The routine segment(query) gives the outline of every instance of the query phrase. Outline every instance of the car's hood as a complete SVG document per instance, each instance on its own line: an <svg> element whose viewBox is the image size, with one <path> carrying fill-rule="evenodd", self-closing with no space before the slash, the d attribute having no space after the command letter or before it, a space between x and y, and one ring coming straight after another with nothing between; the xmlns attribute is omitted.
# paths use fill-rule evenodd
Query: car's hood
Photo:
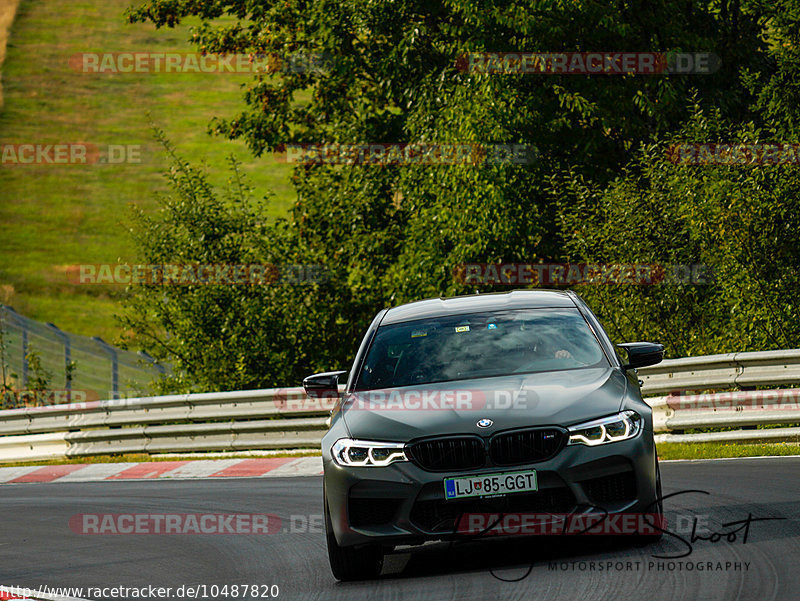
<svg viewBox="0 0 800 601"><path fill-rule="evenodd" d="M471 433L487 436L501 430L528 426L551 425L567 426L618 412L628 383L620 369L606 368L590 368L476 379L352 393L346 397L342 407L344 420L352 437L363 439L405 441L426 436ZM480 420L491 420L494 424L482 428L477 425Z"/></svg>

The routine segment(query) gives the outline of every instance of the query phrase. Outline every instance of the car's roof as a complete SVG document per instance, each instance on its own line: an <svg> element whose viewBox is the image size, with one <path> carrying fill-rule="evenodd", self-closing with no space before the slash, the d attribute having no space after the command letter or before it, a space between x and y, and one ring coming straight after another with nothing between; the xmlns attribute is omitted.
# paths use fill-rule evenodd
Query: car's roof
<svg viewBox="0 0 800 601"><path fill-rule="evenodd" d="M516 290L510 292L468 295L448 298L437 298L418 301L389 309L381 321L381 325L393 324L408 321L460 314L528 308L543 308L576 307L575 301L565 292L557 290Z"/></svg>

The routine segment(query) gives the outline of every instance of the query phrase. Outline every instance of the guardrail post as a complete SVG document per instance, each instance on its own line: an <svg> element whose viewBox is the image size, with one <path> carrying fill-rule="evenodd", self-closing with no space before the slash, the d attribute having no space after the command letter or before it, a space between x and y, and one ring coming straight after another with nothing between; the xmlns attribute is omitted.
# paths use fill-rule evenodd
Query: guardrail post
<svg viewBox="0 0 800 601"><path fill-rule="evenodd" d="M21 361L22 373L22 386L23 390L27 390L28 380L28 363L27 358L28 350L28 333L23 324L22 329L21 347L22 353Z"/></svg>
<svg viewBox="0 0 800 601"><path fill-rule="evenodd" d="M2 309L4 309L7 315L20 327L21 333L21 349L22 353L21 360L22 388L27 390L28 376L28 366L27 362L28 346L28 331L25 322L19 314L10 306L2 305Z"/></svg>
<svg viewBox="0 0 800 601"><path fill-rule="evenodd" d="M71 351L71 342L69 336L52 323L48 322L45 325L54 331L53 332L62 340L64 346L65 368L65 388L67 395L67 402L71 403L71 391L72 381L70 375Z"/></svg>
<svg viewBox="0 0 800 601"><path fill-rule="evenodd" d="M21 354L20 363L21 385L23 390L27 390L28 378L28 365L27 361L28 347L28 330L24 319L12 307L4 305L0 305L0 311L3 311L7 317L19 327L21 334ZM14 394L15 402L15 407L18 406L19 399L21 395ZM9 357L9 362L12 360Z"/></svg>
<svg viewBox="0 0 800 601"><path fill-rule="evenodd" d="M92 340L96 342L100 348L106 351L111 359L112 399L119 399L119 387L118 364L118 357L116 349L108 344L99 337L92 337Z"/></svg>
<svg viewBox="0 0 800 601"><path fill-rule="evenodd" d="M758 425L744 425L740 427L743 430L754 430L758 429ZM739 386L739 389L743 391L751 391L756 390L756 386ZM744 371L743 367L740 371Z"/></svg>

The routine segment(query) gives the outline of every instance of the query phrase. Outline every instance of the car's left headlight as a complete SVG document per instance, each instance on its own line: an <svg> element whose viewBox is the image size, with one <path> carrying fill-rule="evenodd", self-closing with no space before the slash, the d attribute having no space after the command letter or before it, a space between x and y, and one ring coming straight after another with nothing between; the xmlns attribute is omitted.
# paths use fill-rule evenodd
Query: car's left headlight
<svg viewBox="0 0 800 601"><path fill-rule="evenodd" d="M641 416L634 411L627 410L615 415L568 427L569 436L568 445L580 444L593 446L626 440L635 437L641 430L643 425Z"/></svg>
<svg viewBox="0 0 800 601"><path fill-rule="evenodd" d="M336 441L331 448L332 455L337 464L344 466L369 467L379 467L386 466L399 461L408 461L404 451L405 444L401 443L396 443L356 440L347 438L343 438Z"/></svg>

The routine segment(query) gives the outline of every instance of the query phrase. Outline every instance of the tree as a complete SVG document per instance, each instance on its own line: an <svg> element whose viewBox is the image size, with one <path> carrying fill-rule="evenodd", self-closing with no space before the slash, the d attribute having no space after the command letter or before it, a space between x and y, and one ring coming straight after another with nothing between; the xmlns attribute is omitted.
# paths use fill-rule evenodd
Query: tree
<svg viewBox="0 0 800 601"><path fill-rule="evenodd" d="M652 286L620 285L580 286L579 292L596 308L613 336L619 341L653 339L665 343L672 357L739 351L796 348L800 342L796 292L800 283L800 251L796 243L800 217L800 188L795 165L732 164L722 165L676 163L668 148L672 142L752 144L765 142L765 133L752 125L728 126L716 111L706 114L695 104L691 122L671 140L643 145L627 171L603 190L574 175L561 179L559 189L570 191L561 215L565 238L569 236L568 255L578 260L640 263L667 266L678 264L703 264L708 268L700 282L663 282Z"/></svg>
<svg viewBox="0 0 800 601"><path fill-rule="evenodd" d="M228 201L219 199L199 173L178 161L172 175L177 197L166 200L160 219L141 219L141 244L147 260L259 260L276 264L321 263L334 268L332 281L319 287L271 287L266 289L149 291L150 300L137 294L127 324L149 340L153 355L177 359L190 380L214 389L295 383L310 370L344 366L355 352L359 335L379 308L423 297L474 291L452 275L459 265L469 262L573 260L593 252L608 255L623 232L591 207L599 199L610 206L628 188L631 201L647 193L647 181L661 165L656 157L638 152L685 130L690 97L700 106L714 106L721 123L752 122L755 129L765 128L765 84L775 72L763 9L756 3L640 2L514 2L400 0L374 3L362 1L151 0L128 11L129 19L170 27L191 16L202 19L190 41L201 52L267 54L286 58L310 54L327 57L323 69L284 69L255 76L244 95L245 110L238 116L221 116L210 124L211 133L245 141L257 156L287 144L438 143L536 145L539 159L531 164L436 165L296 165L293 181L299 198L287 219L265 226L258 207L237 193ZM582 51L586 50L715 52L723 67L710 76L600 76L475 73L459 68L470 53L521 51ZM700 221L682 221L683 235L666 235L675 256L694 258ZM696 333L701 342L681 339L675 349L719 348L733 342L717 333L725 320L717 315L713 328ZM604 225L603 238L583 239L582 218ZM639 295L619 304L606 297L606 316L647 300ZM632 256L650 253L653 245L640 249L617 247ZM678 188L661 191L675 202ZM702 185L705 177L697 171L692 184ZM640 228L653 229L658 222L648 220ZM654 287L650 294L672 295ZM616 179L627 165L625 180ZM647 219L661 218L654 209Z"/></svg>

